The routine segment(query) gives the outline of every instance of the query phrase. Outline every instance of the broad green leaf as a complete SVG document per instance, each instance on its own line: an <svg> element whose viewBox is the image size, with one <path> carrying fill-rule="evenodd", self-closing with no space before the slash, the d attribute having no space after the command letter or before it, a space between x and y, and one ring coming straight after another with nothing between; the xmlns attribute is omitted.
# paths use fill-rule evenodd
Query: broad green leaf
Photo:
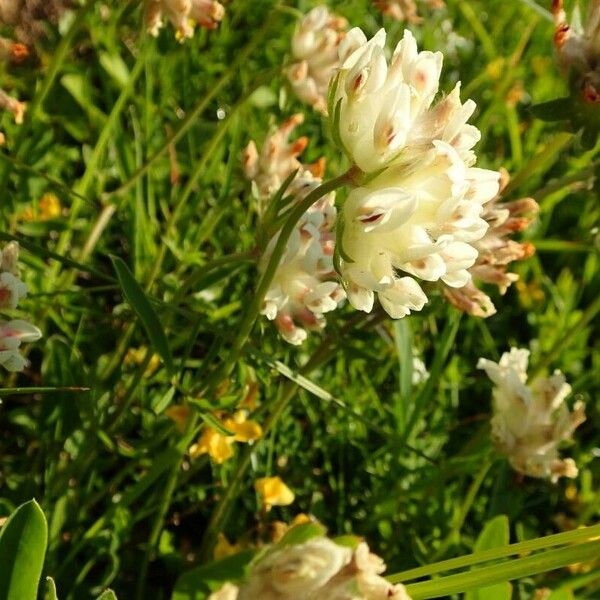
<svg viewBox="0 0 600 600"><path fill-rule="evenodd" d="M401 432L403 432L410 405L412 390L413 364L412 335L409 319L400 319L393 322L395 345L399 366L399 394L397 402L395 404L395 409L397 424Z"/></svg>
<svg viewBox="0 0 600 600"><path fill-rule="evenodd" d="M159 318L142 288L137 282L129 269L123 260L116 256L111 256L111 260L113 265L125 297L141 321L152 344L162 359L165 366L169 372L173 372L173 361L171 351L163 328Z"/></svg>
<svg viewBox="0 0 600 600"><path fill-rule="evenodd" d="M480 552L494 548L505 546L509 544L510 531L508 518L504 515L498 515L486 523L475 544L474 549L475 553ZM466 593L463 600L510 600L512 592L512 585L508 581Z"/></svg>
<svg viewBox="0 0 600 600"><path fill-rule="evenodd" d="M45 517L41 509L35 500L30 500L17 508L0 530L0 600L36 600L38 587L44 562L47 542L47 525Z"/></svg>
<svg viewBox="0 0 600 600"><path fill-rule="evenodd" d="M127 66L123 60L119 55L101 51L99 54L99 62L106 72L122 87L126 86L130 77L130 72Z"/></svg>
<svg viewBox="0 0 600 600"><path fill-rule="evenodd" d="M573 114L574 106L573 100L569 97L564 97L535 105L530 108L531 112L539 119L547 121L569 120Z"/></svg>
<svg viewBox="0 0 600 600"><path fill-rule="evenodd" d="M248 566L254 555L254 551L245 551L221 560L198 567L187 572L180 576L176 583L171 600L204 600L214 591L218 589L227 581L233 581L243 578L246 574Z"/></svg>

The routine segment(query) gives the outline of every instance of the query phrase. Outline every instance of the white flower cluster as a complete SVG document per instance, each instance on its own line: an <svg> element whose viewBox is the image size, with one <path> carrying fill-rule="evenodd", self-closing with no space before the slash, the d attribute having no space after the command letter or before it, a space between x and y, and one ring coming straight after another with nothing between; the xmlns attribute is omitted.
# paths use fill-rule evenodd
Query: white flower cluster
<svg viewBox="0 0 600 600"><path fill-rule="evenodd" d="M585 28L581 24L578 17L571 26L567 21L562 0L554 0L552 8L556 27L554 39L560 61L567 72L571 69L578 74L578 83L585 101L593 103L600 102L600 0L590 0Z"/></svg>
<svg viewBox="0 0 600 600"><path fill-rule="evenodd" d="M343 233L340 241L341 271L350 303L357 309L371 312L376 293L383 307L391 317L398 318L422 309L428 299L416 279L440 281L453 288L464 287L471 279L470 270L479 253L474 244L485 235L488 225L482 217L485 203L495 197L499 188L497 172L473 167L476 157L472 149L480 136L478 129L466 123L476 108L471 99L461 104L459 83L450 94L433 106L438 89L443 57L441 53L418 52L415 39L407 29L388 64L384 54L385 30L380 30L369 42L360 29L354 28L340 44L340 55L346 57L332 86L329 109L337 139L352 162L366 176L367 182L353 189L343 207Z"/></svg>
<svg viewBox="0 0 600 600"><path fill-rule="evenodd" d="M209 600L303 600L404 600L410 600L403 585L391 585L381 575L385 570L385 564L380 558L370 552L366 543L362 542L354 549L338 545L326 537L316 537L302 544L276 547L267 553L254 564L247 581L239 587L228 583L210 596Z"/></svg>
<svg viewBox="0 0 600 600"><path fill-rule="evenodd" d="M157 36L160 29L164 26L163 17L167 18L176 31L181 41L194 36L194 22L206 29L215 29L224 16L225 10L222 4L215 0L146 0L145 19L147 29L152 36Z"/></svg>
<svg viewBox="0 0 600 600"><path fill-rule="evenodd" d="M0 365L10 371L22 371L27 365L27 361L19 352L20 343L37 341L42 335L38 328L23 320L14 320L6 321L0 318ZM17 242L9 242L0 252L0 311L7 309L14 309L22 298L26 296L27 286L19 279L18 262L18 256L19 248Z"/></svg>
<svg viewBox="0 0 600 600"><path fill-rule="evenodd" d="M380 9L382 13L398 21L406 21L412 24L419 24L423 19L419 16L417 4L416 0L374 0L374 4ZM423 4L425 4L432 9L437 9L441 8L445 5L443 0L423 0Z"/></svg>
<svg viewBox="0 0 600 600"><path fill-rule="evenodd" d="M335 194L331 193L317 201L303 216L297 224L287 243L286 249L265 298L261 313L274 322L283 338L294 345L300 345L307 337L307 330L319 330L325 326L324 314L335 309L345 298L344 290L336 278L333 262L335 240L334 227L336 212L334 204ZM298 171L284 194L293 197L292 204L300 200L321 183L322 160L310 166L302 165L297 158L307 144L306 138L300 138L297 142L289 143L288 138L293 129L303 120L302 115L295 115L265 139L260 155L254 142L250 142L243 154L243 166L247 177L251 179L256 195L263 201L274 194L291 173ZM270 241L260 263L261 271L266 268L277 240L275 235Z"/></svg>
<svg viewBox="0 0 600 600"><path fill-rule="evenodd" d="M558 452L559 443L572 438L573 431L585 420L584 404L576 402L572 414L564 402L572 389L558 370L551 377L539 377L527 385L528 350L511 348L510 352L504 353L498 363L481 358L478 363L478 368L483 369L494 384L493 401L492 435L496 446L508 459L515 470L526 475L539 478L549 478L554 482L561 477L577 477L578 470L573 459L561 459Z"/></svg>
<svg viewBox="0 0 600 600"><path fill-rule="evenodd" d="M329 83L339 66L338 47L343 37L347 23L346 19L330 13L325 6L317 6L308 13L300 22L292 38L292 52L295 62L287 71L288 77L294 91L300 100L307 103L320 112L326 112L327 106L326 98Z"/></svg>

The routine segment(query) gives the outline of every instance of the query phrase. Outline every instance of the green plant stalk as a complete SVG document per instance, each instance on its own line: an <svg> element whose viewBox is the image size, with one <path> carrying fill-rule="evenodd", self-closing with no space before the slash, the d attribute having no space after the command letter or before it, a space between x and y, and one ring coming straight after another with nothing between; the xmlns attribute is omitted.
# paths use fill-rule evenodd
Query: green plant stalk
<svg viewBox="0 0 600 600"><path fill-rule="evenodd" d="M432 598L438 598L520 578L527 577L567 566L576 563L596 559L600 552L600 540L597 540L563 548L542 552L532 556L506 561L498 565L494 565L429 581L412 584L407 586L407 591L413 600L426 600Z"/></svg>
<svg viewBox="0 0 600 600"><path fill-rule="evenodd" d="M600 536L600 524L596 525L525 541L483 551L426 565L398 573L387 577L391 582L398 583L433 575L443 572L471 566L520 554L526 554L538 550L547 549L552 547L586 541Z"/></svg>
<svg viewBox="0 0 600 600"><path fill-rule="evenodd" d="M227 358L213 373L204 387L211 391L225 378L230 374L249 336L261 309L264 298L279 266L289 239L297 223L305 212L317 201L324 196L349 182L351 175L351 170L322 184L309 193L305 198L292 208L279 234L268 263L259 281L256 291L240 325L238 332Z"/></svg>

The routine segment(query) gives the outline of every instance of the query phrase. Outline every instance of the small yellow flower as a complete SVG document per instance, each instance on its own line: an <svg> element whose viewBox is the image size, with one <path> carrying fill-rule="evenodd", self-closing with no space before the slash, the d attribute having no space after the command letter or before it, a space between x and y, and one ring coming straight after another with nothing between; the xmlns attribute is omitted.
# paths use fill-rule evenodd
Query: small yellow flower
<svg viewBox="0 0 600 600"><path fill-rule="evenodd" d="M129 348L125 356L124 363L126 366L135 365L141 365L144 361L146 357L147 347L145 346L141 346L138 348ZM144 377L150 377L157 369L160 365L160 358L158 354L154 353L152 355L144 373Z"/></svg>
<svg viewBox="0 0 600 600"><path fill-rule="evenodd" d="M262 478L255 481L255 489L261 498L266 510L270 510L274 506L284 506L289 505L293 502L295 498L294 494L281 479L279 476Z"/></svg>
<svg viewBox="0 0 600 600"><path fill-rule="evenodd" d="M42 196L39 202L37 216L31 207L24 210L21 214L21 218L25 221L46 221L60 217L62 211L62 207L59 199L55 194L48 192Z"/></svg>
<svg viewBox="0 0 600 600"><path fill-rule="evenodd" d="M219 560L236 554L240 552L243 548L242 544L236 543L230 543L227 538L223 533L218 533L218 539L213 552L213 556L214 560Z"/></svg>
<svg viewBox="0 0 600 600"><path fill-rule="evenodd" d="M226 429L234 434L235 441L242 442L250 442L261 438L263 434L262 427L256 422L251 420L247 420L247 416L245 411L241 410L236 412L233 416L224 420L223 424Z"/></svg>
<svg viewBox="0 0 600 600"><path fill-rule="evenodd" d="M204 431L198 442L190 447L189 451L191 458L197 458L203 454L208 454L217 464L221 464L228 460L234 455L234 451L232 447L234 440L234 436L225 436L208 426Z"/></svg>
<svg viewBox="0 0 600 600"><path fill-rule="evenodd" d="M190 414L190 410L189 406L183 405L175 405L168 407L165 411L165 415L175 422L177 428L181 433L185 432L189 418Z"/></svg>

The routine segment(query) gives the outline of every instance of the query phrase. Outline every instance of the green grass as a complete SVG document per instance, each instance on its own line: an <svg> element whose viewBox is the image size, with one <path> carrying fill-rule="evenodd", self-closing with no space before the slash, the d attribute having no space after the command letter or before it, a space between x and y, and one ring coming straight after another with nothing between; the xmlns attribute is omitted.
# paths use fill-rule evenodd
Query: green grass
<svg viewBox="0 0 600 600"><path fill-rule="evenodd" d="M496 515L508 516L511 542L522 542L599 520L597 457L600 379L597 318L600 291L597 175L600 145L584 151L577 136L534 118L529 106L565 95L567 88L552 57L553 24L528 1L452 0L412 29L423 49L445 51L442 90L449 91L457 79L479 108L472 122L482 130L478 166L508 169L512 176L508 198L535 197L541 204L539 219L524 236L539 248L535 256L515 267L522 281L494 299L499 313L485 321L463 316L436 295L422 312L396 323L378 313L362 316L347 306L329 316L327 329L298 349L285 344L268 321L248 322L249 343L239 344L246 309L255 299L257 210L240 167L240 152L251 138L260 144L271 126L300 110L307 117L298 134L311 138L303 161L326 157L328 179L341 174L349 167L330 139L323 117L296 101L281 73L296 19L288 5L306 11L312 3L233 0L220 27L179 45L168 27L155 39L142 35L139 2L112 3L108 16L91 0L75 20L40 44L39 60L1 71L2 85L16 90L30 105L26 122L19 128L4 114L0 124L8 142L0 152L0 240L20 239L23 276L31 292L17 313L41 327L45 338L29 347L32 366L19 377L3 372L0 411L0 517L35 496L49 521L49 546L43 573L55 578L61 600L92 598L109 585L122 598L169 598L177 577L206 557L219 531L232 540L257 540L275 519L290 520L299 512L314 514L333 535L354 533L365 537L394 573L470 553L483 526ZM480 355L495 360L512 345L532 348L532 366L541 371L562 370L573 387L572 398L586 401L588 421L577 430L575 444L566 450L581 470L577 480L551 483L517 476L492 450L488 432L492 385L475 366ZM255 419L266 429L265 439L252 446L237 444L236 457L220 466L186 453L210 412L239 405L253 388L258 389ZM597 598L600 580L597 574L578 586L578 577L565 569L516 581L514 598L529 598L536 587L577 587L576 598ZM385 19L365 0L328 3L370 35L384 23L392 45L405 26ZM279 474L297 495L293 505L261 513L252 481L271 474ZM64 214L50 221L25 222L17 217L50 190L60 198ZM404 357L413 348L432 373L427 383L411 386ZM194 417L183 434L165 413L168 405L191 405ZM164 361L149 375L152 350L136 365L124 360L129 349L153 345Z"/></svg>

